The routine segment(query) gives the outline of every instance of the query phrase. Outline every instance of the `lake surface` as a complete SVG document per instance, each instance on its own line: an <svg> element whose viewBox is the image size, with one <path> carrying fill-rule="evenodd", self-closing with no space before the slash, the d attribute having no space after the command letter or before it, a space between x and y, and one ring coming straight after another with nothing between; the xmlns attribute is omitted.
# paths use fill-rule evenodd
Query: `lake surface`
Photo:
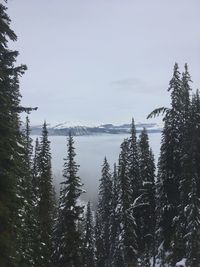
<svg viewBox="0 0 200 267"><path fill-rule="evenodd" d="M103 161L104 157L106 156L111 167L113 170L113 164L118 161L118 157L120 152L120 146L124 139L131 135L125 134L118 134L114 135L110 134L104 135L78 136L74 137L76 152L76 162L80 165L79 174L81 179L84 184L84 189L88 192L83 196L83 200L88 200L95 201L97 196L98 190L99 180L101 176L101 168ZM67 157L66 156L67 150L67 137L63 136L50 136L49 139L51 142L52 164L53 176L55 186L57 191L59 190L59 185L62 180L63 158ZM159 153L160 145L161 133L149 133L150 146L152 147L156 160L157 160Z"/></svg>

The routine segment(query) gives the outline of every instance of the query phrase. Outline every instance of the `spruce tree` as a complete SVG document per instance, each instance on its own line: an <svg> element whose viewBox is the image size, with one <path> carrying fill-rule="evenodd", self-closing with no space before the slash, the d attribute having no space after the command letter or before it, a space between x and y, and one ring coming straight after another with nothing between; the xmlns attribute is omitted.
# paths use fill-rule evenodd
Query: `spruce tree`
<svg viewBox="0 0 200 267"><path fill-rule="evenodd" d="M150 266L150 260L154 260L155 240L154 242L155 236L155 225L156 221L155 208L155 168L154 159L152 151L149 146L149 142L148 135L146 129L143 129L140 136L138 144L139 148L139 161L140 177L142 184L140 191L140 195L135 202L135 207L140 209L141 224L140 224L142 245L141 250L141 256L142 266L146 266L146 267Z"/></svg>
<svg viewBox="0 0 200 267"><path fill-rule="evenodd" d="M119 225L118 240L117 238L118 243L116 247L118 250L120 247L121 255L123 255L119 258L123 259L123 265L127 267L133 266L137 266L138 247L137 238L137 226L134 213L132 203L133 205L133 190L132 183L131 179L129 175L130 174L129 169L129 140L125 139L121 146L121 152L119 157L118 174L119 184L118 201L117 212L119 220Z"/></svg>
<svg viewBox="0 0 200 267"><path fill-rule="evenodd" d="M74 142L73 138L70 133L68 141L68 145L67 158L63 160L65 160L64 165L63 176L65 180L61 184L61 185L58 216L55 234L56 235L54 257L55 265L59 267L77 267L81 266L82 259L81 258L81 253L82 245L81 234L78 227L79 223L82 219L83 207L79 202L81 194L83 193L81 181L77 174L79 166L75 163L75 154Z"/></svg>
<svg viewBox="0 0 200 267"><path fill-rule="evenodd" d="M18 187L24 174L22 170L23 169L22 162L22 157L24 154L22 136L20 132L20 127L19 114L21 111L20 106L19 79L26 69L25 65L18 66L14 66L17 59L18 53L17 51L13 51L8 48L8 41L16 41L17 37L10 27L10 19L6 12L6 7L2 4L0 4L0 89L0 159L0 220L1 224L0 231L0 262L2 267L8 267L17 266L19 258L17 258L16 252L18 252L17 245L18 247L17 240L19 236L20 213L22 202L22 197L17 194L19 192Z"/></svg>
<svg viewBox="0 0 200 267"><path fill-rule="evenodd" d="M34 267L36 267L40 264L41 252L40 230L40 218L39 214L40 214L39 210L40 194L40 190L39 192L40 186L40 182L39 184L40 179L39 168L39 141L37 136L35 143L34 153L33 157L32 168L32 185L33 203L34 207L32 212L34 217L34 222L33 229L34 227L33 238L33 251Z"/></svg>
<svg viewBox="0 0 200 267"><path fill-rule="evenodd" d="M175 232L176 226L176 220L178 212L178 208L180 201L180 196L179 187L181 168L181 153L182 135L181 135L183 127L183 115L182 111L184 106L183 99L183 89L179 71L178 68L178 64L175 64L173 74L168 91L171 91L171 109L167 111L164 120L165 125L163 130L160 156L158 170L158 197L157 201L158 205L157 210L159 211L158 218L158 223L159 227L157 239L159 243L158 247L163 248L159 251L162 264L169 260L164 255L169 255L176 246ZM168 254L164 253L168 250Z"/></svg>
<svg viewBox="0 0 200 267"><path fill-rule="evenodd" d="M50 142L48 139L48 134L46 122L44 122L41 139L38 150L38 169L39 175L38 173L39 190L38 209L39 217L40 245L38 259L38 266L41 267L52 266L51 257L53 248L52 247L52 242L53 220L53 191L52 180L51 163Z"/></svg>
<svg viewBox="0 0 200 267"><path fill-rule="evenodd" d="M98 211L98 220L100 233L99 234L102 239L103 243L103 247L101 247L101 251L98 251L98 246L96 252L98 256L97 267L104 266L109 266L109 261L110 245L109 232L111 208L111 198L112 184L110 171L110 167L106 158L105 156L102 168L102 173L100 181L99 190ZM99 257L101 256L102 258Z"/></svg>
<svg viewBox="0 0 200 267"><path fill-rule="evenodd" d="M21 180L21 184L18 184L18 195L21 196L21 207L19 211L20 216L19 235L18 242L19 263L21 267L35 266L34 249L34 245L35 227L36 221L34 209L35 209L35 198L33 190L32 179L32 140L30 136L30 127L29 123L30 123L28 116L26 118L25 130L23 132L23 137L24 157L22 158L23 164L23 169L24 175Z"/></svg>
<svg viewBox="0 0 200 267"><path fill-rule="evenodd" d="M115 252L117 251L116 245L117 247L117 239L118 235L119 225L117 214L118 197L118 193L119 185L118 180L117 167L115 163L114 165L114 169L112 177L112 188L111 206L110 225L110 250L109 257L110 265L112 266L116 266L115 260L116 258Z"/></svg>
<svg viewBox="0 0 200 267"><path fill-rule="evenodd" d="M87 207L85 222L84 236L83 245L83 266L86 267L95 267L95 259L94 240L94 231L93 218L91 209L90 202L88 202Z"/></svg>
<svg viewBox="0 0 200 267"><path fill-rule="evenodd" d="M105 258L104 254L105 254L104 242L101 232L102 234L101 222L101 218L97 210L95 218L95 256L96 266L99 267L105 267Z"/></svg>
<svg viewBox="0 0 200 267"><path fill-rule="evenodd" d="M178 259L185 257L186 251L184 236L186 232L186 218L185 209L188 204L188 199L190 184L192 177L193 173L193 169L191 163L192 160L191 155L191 138L193 135L193 127L191 122L193 121L193 116L191 113L191 108L190 93L191 89L190 86L191 78L189 73L187 64L185 64L185 69L182 75L181 101L182 105L181 110L179 116L181 123L179 140L180 144L180 155L181 153L180 162L180 167L179 184L180 202L177 211L177 215L174 220L175 224L175 229L173 251L173 263Z"/></svg>
<svg viewBox="0 0 200 267"><path fill-rule="evenodd" d="M129 141L129 146L128 151L129 155L127 159L127 163L128 173L129 176L132 189L132 199L133 201L138 197L139 193L139 189L141 186L141 181L139 173L139 166L138 149L137 144L136 129L134 119L132 118L131 130L131 134L128 143Z"/></svg>
<svg viewBox="0 0 200 267"><path fill-rule="evenodd" d="M189 267L196 266L200 266L199 263L200 252L199 254L200 246L200 205L199 186L198 188L200 177L199 169L200 149L200 136L199 138L200 130L200 103L199 92L197 91L192 100L190 108L190 119L188 125L189 131L188 129L187 144L188 144L183 163L184 163L183 176L184 187L182 186L183 191L184 189L184 201L182 205L184 205L183 209L184 215L184 227L182 235L185 246L184 256L187 258L187 262Z"/></svg>

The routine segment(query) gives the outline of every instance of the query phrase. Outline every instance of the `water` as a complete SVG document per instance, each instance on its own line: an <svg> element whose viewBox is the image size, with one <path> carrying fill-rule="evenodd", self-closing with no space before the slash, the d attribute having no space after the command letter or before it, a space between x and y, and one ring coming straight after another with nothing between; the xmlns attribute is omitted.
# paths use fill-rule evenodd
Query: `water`
<svg viewBox="0 0 200 267"><path fill-rule="evenodd" d="M76 157L76 162L80 165L79 174L81 179L84 184L84 189L88 192L83 196L83 200L88 200L95 201L97 196L99 180L101 175L101 168L103 161L104 157L106 156L110 165L113 169L113 164L118 161L118 157L120 150L120 146L125 137L126 138L130 136L126 134L119 134L115 135L107 134L109 135L104 135L82 136L74 137L77 156ZM67 138L64 136L50 136L49 139L51 142L52 162L52 166L54 181L55 186L57 191L59 190L59 185L62 180L63 158L67 157L66 156L67 150ZM150 144L153 150L156 160L157 160L159 153L160 145L160 141L161 133L153 133L149 135Z"/></svg>

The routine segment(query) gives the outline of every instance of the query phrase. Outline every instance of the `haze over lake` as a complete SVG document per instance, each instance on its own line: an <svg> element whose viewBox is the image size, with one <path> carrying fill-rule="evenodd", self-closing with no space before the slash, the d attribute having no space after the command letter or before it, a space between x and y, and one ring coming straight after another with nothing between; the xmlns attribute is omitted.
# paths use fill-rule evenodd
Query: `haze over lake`
<svg viewBox="0 0 200 267"><path fill-rule="evenodd" d="M104 157L106 156L111 167L113 170L113 164L118 162L118 158L120 151L120 146L125 137L126 138L129 137L129 134L102 134L104 135L78 136L74 137L76 152L76 162L80 165L79 174L84 184L84 188L87 192L83 197L84 200L88 200L95 201L97 197L98 190L99 180L101 176L101 166L103 162ZM52 163L52 167L54 183L57 190L59 190L59 185L62 180L63 158L67 157L66 156L67 148L67 137L63 136L50 136L49 139L51 141ZM159 154L161 133L150 133L149 136L150 144L153 150L156 161ZM33 136L34 140L37 136Z"/></svg>

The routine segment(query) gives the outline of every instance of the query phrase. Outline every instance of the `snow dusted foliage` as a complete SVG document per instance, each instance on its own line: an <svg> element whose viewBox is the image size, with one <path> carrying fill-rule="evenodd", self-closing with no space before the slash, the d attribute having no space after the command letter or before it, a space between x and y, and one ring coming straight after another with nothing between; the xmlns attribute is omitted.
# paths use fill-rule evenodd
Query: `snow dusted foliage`
<svg viewBox="0 0 200 267"><path fill-rule="evenodd" d="M82 185L81 181L77 174L79 166L75 163L75 154L74 142L73 138L70 133L68 140L68 144L67 157L64 161L64 165L63 174L64 180L61 185L58 216L56 224L55 239L55 249L53 258L56 266L61 267L69 266L70 267L81 267L81 251L82 245L81 234L79 230L79 222L82 221L83 206L79 205L78 201L80 197L83 192Z"/></svg>
<svg viewBox="0 0 200 267"><path fill-rule="evenodd" d="M103 267L105 266L104 261L105 248L104 247L104 241L102 236L101 219L97 210L95 218L95 256L96 266L99 267Z"/></svg>
<svg viewBox="0 0 200 267"><path fill-rule="evenodd" d="M141 185L141 181L139 173L139 163L138 152L137 141L135 123L133 117L132 119L131 130L131 134L128 140L128 156L126 160L127 160L127 170L130 182L130 186L132 187L132 199L133 201L138 197L139 193L139 189Z"/></svg>
<svg viewBox="0 0 200 267"><path fill-rule="evenodd" d="M95 267L95 249L94 244L95 246L94 239L94 225L90 202L88 202L84 225L84 229L83 248L83 266L86 267Z"/></svg>
<svg viewBox="0 0 200 267"><path fill-rule="evenodd" d="M139 211L137 213L140 219L140 226L139 224L140 232L140 262L142 266L146 267L150 267L150 260L155 258L155 226L156 222L155 207L155 169L154 158L151 150L149 146L149 142L147 132L144 128L140 136L138 144L139 156L139 165L140 177L142 184L139 190L139 194L138 198L134 202L134 208Z"/></svg>
<svg viewBox="0 0 200 267"><path fill-rule="evenodd" d="M178 208L180 201L179 183L180 179L181 169L182 136L183 122L183 116L182 112L184 104L183 103L183 96L182 83L180 77L180 73L178 69L178 65L175 64L172 78L170 82L170 88L167 90L171 92L171 108L166 114L164 118L165 125L163 130L161 148L158 170L157 199L158 222L159 228L157 232L158 236L157 237L159 244L163 244L163 249L166 251L176 249L178 240L174 239L175 235L176 223L175 219L178 214ZM173 251L173 257L177 257L178 252ZM165 261L169 261L169 259L162 259L164 265ZM172 264L175 264L174 259L172 259ZM167 255L164 252L163 255Z"/></svg>
<svg viewBox="0 0 200 267"><path fill-rule="evenodd" d="M46 122L44 122L42 133L38 149L38 183L39 189L38 206L39 228L39 244L38 266L52 266L51 257L53 248L52 247L52 242L53 220L53 209L54 205L53 200L53 191L52 180L51 163L50 142L48 139L48 134Z"/></svg>
<svg viewBox="0 0 200 267"><path fill-rule="evenodd" d="M118 195L119 185L118 180L117 167L115 163L114 165L114 170L112 176L112 193L111 206L110 225L110 230L109 228L110 234L110 254L109 252L110 264L112 266L118 266L116 262L116 258L117 259L116 253L118 254L116 246L118 245L117 242L117 236L119 235L118 230L119 232L119 225L117 209L118 203Z"/></svg>
<svg viewBox="0 0 200 267"><path fill-rule="evenodd" d="M187 267L186 264L187 259L183 258L182 260L176 263L175 267ZM195 265L194 264L194 266L195 266Z"/></svg>
<svg viewBox="0 0 200 267"><path fill-rule="evenodd" d="M165 124L162 138L161 151L158 168L157 191L157 232L157 260L161 266L174 266L182 258L187 257L187 267L199 266L200 226L199 224L200 220L199 216L200 212L200 192L199 188L200 182L200 170L199 166L200 154L200 104L198 90L191 100L190 95L191 90L190 85L191 79L188 70L187 63L181 78L178 69L178 65L175 63L174 71L169 90L171 93L171 108L166 113L164 120Z"/></svg>
<svg viewBox="0 0 200 267"><path fill-rule="evenodd" d="M15 254L18 251L17 234L20 225L23 201L23 196L18 194L21 190L20 188L24 175L22 163L23 161L24 153L22 137L20 131L20 120L19 122L20 104L21 96L19 90L19 77L23 75L26 69L26 65L16 66L15 64L19 53L8 48L8 46L10 41L16 41L17 37L10 27L11 22L5 6L0 2L0 84L0 154L0 220L1 224L0 231L0 260L1 266L16 266L18 263L18 255Z"/></svg>
<svg viewBox="0 0 200 267"><path fill-rule="evenodd" d="M20 211L20 217L21 221L19 230L21 238L20 237L21 242L19 242L20 253L19 262L20 266L36 266L36 258L35 249L36 245L35 243L38 238L38 232L36 231L37 219L35 205L35 198L32 181L32 151L33 149L32 144L32 140L30 136L30 130L29 119L27 115L26 120L26 125L25 129L23 133L23 139L24 155L23 164L24 174L21 186L18 188L22 190L20 190L19 195L21 195L22 205Z"/></svg>
<svg viewBox="0 0 200 267"><path fill-rule="evenodd" d="M96 240L99 244L96 250L97 263L97 267L104 266L109 266L110 241L110 218L111 212L112 182L111 178L110 167L106 158L104 158L104 161L102 166L102 170L99 188L99 193L98 206L97 210L98 218L97 227L98 225L97 233L99 240Z"/></svg>
<svg viewBox="0 0 200 267"><path fill-rule="evenodd" d="M135 266L137 263L138 244L137 243L137 226L133 211L132 205L133 201L133 184L132 180L133 176L130 178L129 151L129 140L125 139L121 146L121 152L119 156L118 173L119 190L118 195L118 204L116 210L119 224L116 249L119 250L120 248L120 260L123 259L123 266Z"/></svg>

